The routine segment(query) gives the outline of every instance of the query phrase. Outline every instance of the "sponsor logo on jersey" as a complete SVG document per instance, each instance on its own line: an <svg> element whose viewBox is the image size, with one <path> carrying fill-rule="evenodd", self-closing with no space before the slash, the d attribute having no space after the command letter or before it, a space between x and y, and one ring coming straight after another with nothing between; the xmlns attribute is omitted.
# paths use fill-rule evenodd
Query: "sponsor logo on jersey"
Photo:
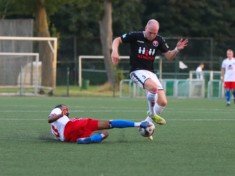
<svg viewBox="0 0 235 176"><path fill-rule="evenodd" d="M233 66L231 64L229 65L228 66L228 70L233 70Z"/></svg>
<svg viewBox="0 0 235 176"><path fill-rule="evenodd" d="M150 49L143 47L139 47L137 57L140 59L149 60L150 61L154 61L155 49L149 48Z"/></svg>
<svg viewBox="0 0 235 176"><path fill-rule="evenodd" d="M154 40L153 42L153 46L157 47L159 44L157 40Z"/></svg>
<svg viewBox="0 0 235 176"><path fill-rule="evenodd" d="M149 55L150 56L154 56L155 52L155 49L150 49L152 48L148 49L144 48L146 47L139 47L138 52L139 54L143 54L147 56Z"/></svg>
<svg viewBox="0 0 235 176"><path fill-rule="evenodd" d="M127 34L123 34L122 37L123 38L125 38Z"/></svg>

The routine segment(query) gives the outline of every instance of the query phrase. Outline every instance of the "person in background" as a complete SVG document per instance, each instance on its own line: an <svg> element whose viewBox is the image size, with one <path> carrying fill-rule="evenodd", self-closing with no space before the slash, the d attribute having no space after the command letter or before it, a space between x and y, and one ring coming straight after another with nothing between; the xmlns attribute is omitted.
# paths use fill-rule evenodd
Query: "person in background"
<svg viewBox="0 0 235 176"><path fill-rule="evenodd" d="M196 69L196 78L200 80L203 80L204 78L203 70L204 68L204 63L201 63Z"/></svg>
<svg viewBox="0 0 235 176"><path fill-rule="evenodd" d="M226 52L227 58L224 59L222 63L221 70L221 79L224 84L225 93L226 103L227 106L230 106L231 95L231 91L232 92L234 100L234 104L235 102L235 62L234 53L232 49L228 49Z"/></svg>

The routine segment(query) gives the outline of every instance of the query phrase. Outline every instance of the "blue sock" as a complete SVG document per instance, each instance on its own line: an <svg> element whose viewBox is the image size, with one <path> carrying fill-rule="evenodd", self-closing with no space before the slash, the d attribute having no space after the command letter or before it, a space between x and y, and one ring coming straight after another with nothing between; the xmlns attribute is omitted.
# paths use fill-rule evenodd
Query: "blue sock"
<svg viewBox="0 0 235 176"><path fill-rule="evenodd" d="M230 102L230 96L231 98L230 91L231 90L227 90L225 91L226 101L229 102Z"/></svg>
<svg viewBox="0 0 235 176"><path fill-rule="evenodd" d="M91 138L89 137L85 137L87 138L79 138L77 141L78 144L90 144L91 142Z"/></svg>
<svg viewBox="0 0 235 176"><path fill-rule="evenodd" d="M102 133L96 133L90 136L92 144L93 143L98 143L102 142L103 138L101 134Z"/></svg>
<svg viewBox="0 0 235 176"><path fill-rule="evenodd" d="M110 123L110 127L113 128L121 128L134 127L134 122L133 121L123 120L110 120L109 123Z"/></svg>
<svg viewBox="0 0 235 176"><path fill-rule="evenodd" d="M79 138L77 141L78 144L85 144L96 143L100 143L103 139L102 135L100 134L102 133L96 133L94 134L89 137L83 138Z"/></svg>

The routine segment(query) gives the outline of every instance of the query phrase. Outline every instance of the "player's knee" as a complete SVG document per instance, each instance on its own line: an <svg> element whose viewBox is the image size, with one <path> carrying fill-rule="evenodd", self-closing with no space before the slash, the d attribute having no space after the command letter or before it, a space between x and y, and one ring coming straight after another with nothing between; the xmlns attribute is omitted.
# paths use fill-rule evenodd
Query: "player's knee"
<svg viewBox="0 0 235 176"><path fill-rule="evenodd" d="M158 91L159 90L155 87L154 86L151 90L151 92L156 94Z"/></svg>
<svg viewBox="0 0 235 176"><path fill-rule="evenodd" d="M148 79L144 84L144 88L150 92L153 93L157 93L158 91L157 84L150 79Z"/></svg>
<svg viewBox="0 0 235 176"><path fill-rule="evenodd" d="M163 107L167 106L167 102L168 103L166 99L159 101L158 104Z"/></svg>
<svg viewBox="0 0 235 176"><path fill-rule="evenodd" d="M103 139L107 138L109 135L108 131L104 130L106 131L102 131L103 137Z"/></svg>
<svg viewBox="0 0 235 176"><path fill-rule="evenodd" d="M148 91L154 94L157 94L158 92L158 91L157 87L149 87L148 89L146 88Z"/></svg>
<svg viewBox="0 0 235 176"><path fill-rule="evenodd" d="M102 120L98 121L98 128L99 130L108 129L110 128L110 122L108 121L100 121Z"/></svg>

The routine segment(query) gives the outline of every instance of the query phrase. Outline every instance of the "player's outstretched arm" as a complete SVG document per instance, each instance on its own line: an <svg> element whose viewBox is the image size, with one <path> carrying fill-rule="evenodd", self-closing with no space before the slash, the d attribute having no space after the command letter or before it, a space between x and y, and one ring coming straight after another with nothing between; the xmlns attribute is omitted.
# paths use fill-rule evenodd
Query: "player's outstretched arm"
<svg viewBox="0 0 235 176"><path fill-rule="evenodd" d="M57 114L59 115L55 114L50 114L48 118L48 123L53 123L54 122L63 116L63 114Z"/></svg>
<svg viewBox="0 0 235 176"><path fill-rule="evenodd" d="M164 56L169 60L173 60L180 51L184 49L187 45L188 43L188 39L183 39L181 38L177 43L175 49L173 50L167 51L169 52L164 53Z"/></svg>
<svg viewBox="0 0 235 176"><path fill-rule="evenodd" d="M111 55L112 61L114 65L118 64L119 60L119 55L118 50L119 46L122 42L121 38L119 37L118 37L114 39L112 45L112 51Z"/></svg>
<svg viewBox="0 0 235 176"><path fill-rule="evenodd" d="M224 82L224 78L225 70L224 68L221 68L221 81Z"/></svg>

